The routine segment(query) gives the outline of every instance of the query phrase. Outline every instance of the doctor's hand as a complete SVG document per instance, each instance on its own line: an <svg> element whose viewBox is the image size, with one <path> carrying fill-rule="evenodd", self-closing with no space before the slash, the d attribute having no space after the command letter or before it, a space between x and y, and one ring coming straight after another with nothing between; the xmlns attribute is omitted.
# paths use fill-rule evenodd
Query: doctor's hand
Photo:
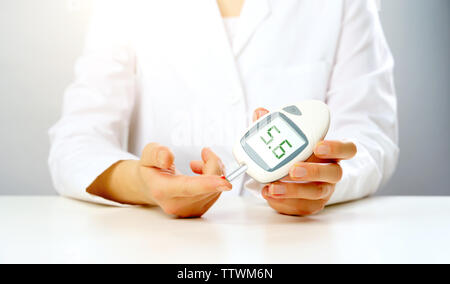
<svg viewBox="0 0 450 284"><path fill-rule="evenodd" d="M280 213L290 215L299 215L303 216L308 215L315 214L323 210L326 204L334 192L336 183L340 181L342 177L342 169L339 164L340 160L350 159L356 154L357 150L355 144L351 142L331 141L321 141L315 147L313 155L304 162L298 162L291 168L288 176L276 182L266 185L262 191L262 195L273 209ZM258 119L269 112L265 109L259 108L254 112L253 121Z"/></svg>
<svg viewBox="0 0 450 284"><path fill-rule="evenodd" d="M152 143L147 145L143 151L140 161L122 161L107 170L88 190L89 192L117 202L130 204L151 205L158 205L168 214L180 217L200 217L213 205L223 191L230 191L232 186L229 182L221 178L223 174L223 165L220 159L208 148L203 149L201 156L203 160L191 162L191 169L200 176L190 176L179 174L174 165L174 154L167 148L156 143Z"/></svg>
<svg viewBox="0 0 450 284"><path fill-rule="evenodd" d="M187 176L178 173L173 163L174 157L172 153L168 148L155 143L151 143L144 150L141 160L140 174L144 188L155 203L163 209L166 213L180 217L198 217L203 215L216 201L222 192L231 190L232 186L229 182L221 178L223 174L223 165L219 157L208 148L203 149L201 154L202 160L191 162L191 170L201 176Z"/></svg>

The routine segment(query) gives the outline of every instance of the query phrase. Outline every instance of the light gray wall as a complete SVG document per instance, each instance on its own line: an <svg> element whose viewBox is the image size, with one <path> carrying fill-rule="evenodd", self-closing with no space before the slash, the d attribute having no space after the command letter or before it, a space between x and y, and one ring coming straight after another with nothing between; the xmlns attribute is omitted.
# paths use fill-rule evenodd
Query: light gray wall
<svg viewBox="0 0 450 284"><path fill-rule="evenodd" d="M1 131L0 166L0 194L54 194L47 169L48 140L46 131L59 117L63 90L71 80L74 60L80 54L90 11L90 0L39 0L11 0L0 3L0 127ZM450 171L448 166L450 159L449 147L450 67L450 0L390 0L382 2L381 15L386 34L397 63L396 78L399 102L401 157L397 172L381 194L431 194L450 195L449 177Z"/></svg>
<svg viewBox="0 0 450 284"><path fill-rule="evenodd" d="M381 18L384 26L385 32L396 62L395 76L398 96L398 104L400 128L400 161L396 172L392 180L380 193L385 194L399 194L450 195L450 110L450 0L387 0L382 2Z"/></svg>
<svg viewBox="0 0 450 284"><path fill-rule="evenodd" d="M89 15L90 1L81 1L82 7L70 6L68 0L6 0L0 2L0 125L1 132L0 163L0 194L54 194L49 176L47 164L48 144L47 129L59 118L63 91L72 79L74 61L81 51Z"/></svg>

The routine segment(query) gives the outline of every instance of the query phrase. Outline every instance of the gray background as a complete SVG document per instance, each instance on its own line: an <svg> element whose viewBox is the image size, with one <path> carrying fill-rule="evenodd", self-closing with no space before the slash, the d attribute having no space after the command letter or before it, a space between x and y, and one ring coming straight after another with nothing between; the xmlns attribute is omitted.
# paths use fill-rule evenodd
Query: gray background
<svg viewBox="0 0 450 284"><path fill-rule="evenodd" d="M39 0L13 0L0 2L0 117L1 140L0 155L0 194L55 194L52 188L47 168L48 143L47 130L59 117L63 91L72 79L74 61L81 51L90 12L90 0ZM450 145L449 133L450 81L450 0L390 0L382 2L381 16L385 32L396 60L396 78L399 106L401 156L398 168L393 178L379 194L450 195L449 177Z"/></svg>

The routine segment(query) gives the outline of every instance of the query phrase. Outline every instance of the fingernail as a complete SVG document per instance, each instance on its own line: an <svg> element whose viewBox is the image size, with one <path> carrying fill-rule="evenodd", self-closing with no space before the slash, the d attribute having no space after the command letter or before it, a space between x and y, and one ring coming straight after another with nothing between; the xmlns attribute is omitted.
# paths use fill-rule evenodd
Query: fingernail
<svg viewBox="0 0 450 284"><path fill-rule="evenodd" d="M294 177L298 178L302 178L302 177L306 176L307 172L306 168L302 167L295 167L292 173Z"/></svg>
<svg viewBox="0 0 450 284"><path fill-rule="evenodd" d="M264 115L265 115L266 112L261 110L259 111L258 112L258 118L260 118Z"/></svg>
<svg viewBox="0 0 450 284"><path fill-rule="evenodd" d="M328 154L330 151L330 149L328 145L321 144L323 145L318 146L317 151L316 149L317 154L324 155Z"/></svg>
<svg viewBox="0 0 450 284"><path fill-rule="evenodd" d="M219 192L229 191L232 189L225 186L219 186L217 189Z"/></svg>
<svg viewBox="0 0 450 284"><path fill-rule="evenodd" d="M281 184L272 184L269 189L270 193L273 195L282 195L286 193L286 186Z"/></svg>

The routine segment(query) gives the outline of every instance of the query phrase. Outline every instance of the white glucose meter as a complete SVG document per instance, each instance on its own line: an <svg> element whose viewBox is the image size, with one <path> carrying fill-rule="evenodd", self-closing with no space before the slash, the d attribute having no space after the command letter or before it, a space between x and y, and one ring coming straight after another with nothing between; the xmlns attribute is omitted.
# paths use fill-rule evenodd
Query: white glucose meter
<svg viewBox="0 0 450 284"><path fill-rule="evenodd" d="M294 105L287 106L278 111L266 114L251 125L235 145L233 149L233 154L240 167L225 178L229 181L231 181L245 172L257 181L261 183L269 183L280 179L288 175L291 166L298 162L304 161L312 155L315 145L324 138L328 131L330 120L330 114L328 106L321 101L311 100L307 100Z"/></svg>

